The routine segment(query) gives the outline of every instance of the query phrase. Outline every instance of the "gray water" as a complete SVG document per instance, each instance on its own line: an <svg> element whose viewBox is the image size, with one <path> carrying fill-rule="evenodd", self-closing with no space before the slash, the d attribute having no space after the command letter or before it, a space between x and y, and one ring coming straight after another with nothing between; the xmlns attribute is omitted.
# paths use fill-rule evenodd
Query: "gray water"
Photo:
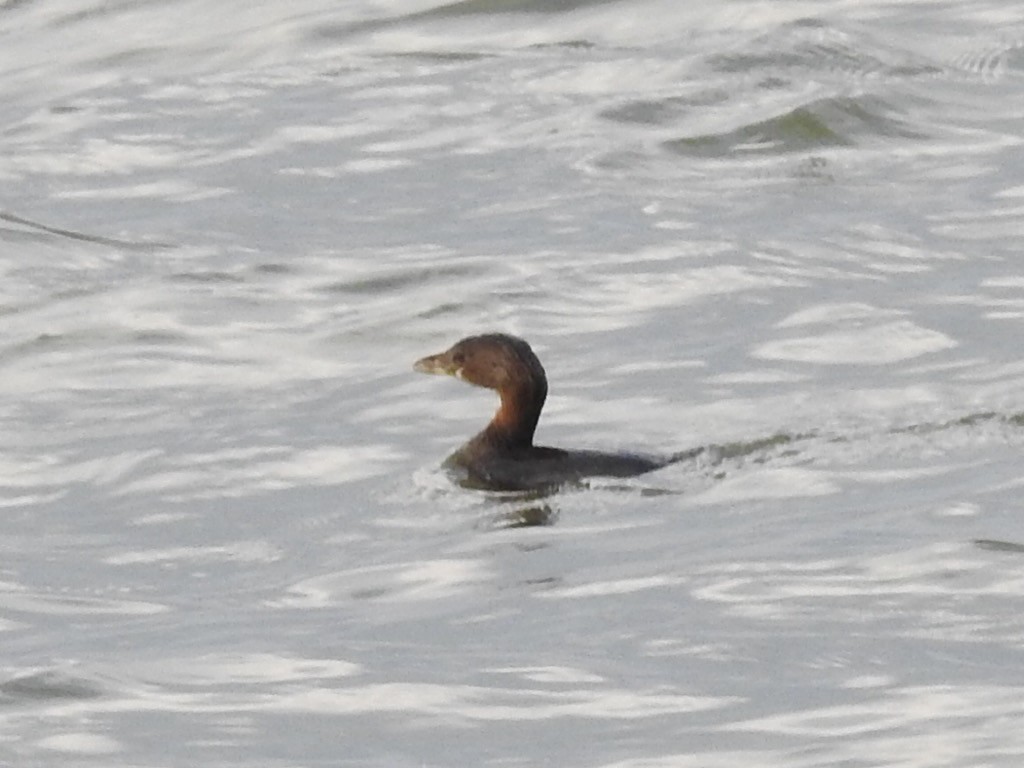
<svg viewBox="0 0 1024 768"><path fill-rule="evenodd" d="M507 0L247 3L7 1L0 11L0 764L14 766L536 766L624 768L1020 766L1024 757L1024 358L1024 153L1024 6L1017 2L664 2ZM713 446L699 457L646 476L529 497L463 490L438 468L443 457L489 418L493 394L410 371L413 360L486 329L529 338L547 367L552 389L538 437L546 444L662 453Z"/></svg>

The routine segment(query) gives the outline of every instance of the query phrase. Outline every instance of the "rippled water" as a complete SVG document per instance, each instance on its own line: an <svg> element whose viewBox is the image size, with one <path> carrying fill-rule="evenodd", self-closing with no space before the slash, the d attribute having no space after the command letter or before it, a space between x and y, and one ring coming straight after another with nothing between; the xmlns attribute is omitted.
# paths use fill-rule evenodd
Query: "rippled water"
<svg viewBox="0 0 1024 768"><path fill-rule="evenodd" d="M1019 766L1024 755L1024 522L1019 502L1024 424L1024 266L1024 7L1014 2L670 2L474 0L452 3L0 2L0 425L0 765L584 766L605 767ZM632 481L602 481L540 497L478 493L454 486L438 463L494 409L492 394L412 373L411 362L469 333L493 328L528 337L546 364L552 388L539 436L545 444L667 452L694 449L694 459Z"/></svg>

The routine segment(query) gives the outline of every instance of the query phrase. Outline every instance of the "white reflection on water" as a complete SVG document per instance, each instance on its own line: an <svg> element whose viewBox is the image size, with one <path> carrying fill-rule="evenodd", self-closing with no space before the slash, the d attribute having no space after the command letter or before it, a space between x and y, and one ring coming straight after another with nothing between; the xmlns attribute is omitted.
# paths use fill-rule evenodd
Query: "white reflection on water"
<svg viewBox="0 0 1024 768"><path fill-rule="evenodd" d="M230 663L224 679L216 672L212 678L186 678L162 688L150 686L110 693L101 699L85 702L54 702L45 708L49 716L69 718L120 712L151 712L216 714L273 712L355 716L400 713L429 717L448 726L471 721L529 722L565 718L593 718L599 720L631 720L692 713L722 708L737 700L730 697L706 697L673 692L664 688L647 691L635 691L595 685L588 690L558 690L413 683L355 684L298 690L288 683L304 680L306 676L277 678L271 664L269 674L233 680ZM226 684L246 686L261 684L278 684L247 694L243 690L219 691ZM349 670L342 670L340 675L329 671L328 678L350 676ZM316 669L316 662L309 662L309 669Z"/></svg>
<svg viewBox="0 0 1024 768"><path fill-rule="evenodd" d="M695 598L726 604L734 615L778 620L809 615L807 610L827 599L829 606L827 620L847 619L861 625L876 624L883 626L892 615L901 615L896 630L901 637L935 638L937 631L947 641L971 642L980 637L1016 642L1024 639L1024 617L1005 615L994 607L1001 601L1024 594L1024 561L1007 562L994 569L991 558L974 546L942 543L874 557L820 561L740 563L706 570L693 580L704 583L693 590ZM893 628L878 629L879 635L890 635Z"/></svg>
<svg viewBox="0 0 1024 768"><path fill-rule="evenodd" d="M105 558L103 562L110 565L131 565L176 562L186 562L193 563L205 560L239 562L251 562L270 563L282 559L282 551L265 541L249 541L217 546L193 547L185 547L124 552Z"/></svg>
<svg viewBox="0 0 1024 768"><path fill-rule="evenodd" d="M842 490L842 486L834 481L831 473L822 471L790 467L784 468L757 470L732 478L728 478L708 489L701 492L697 498L699 503L712 504L729 504L759 499L825 496L838 493Z"/></svg>
<svg viewBox="0 0 1024 768"><path fill-rule="evenodd" d="M738 765L755 765L770 768L831 768L838 765L881 765L914 768L968 765L1010 765L1024 756L1024 738L1016 727L1024 713L1017 688L997 685L954 689L942 685L897 687L862 705L828 707L820 710L795 712L738 724L723 729L732 734L749 733L772 745L740 750L697 750L592 764L600 768L733 768ZM809 747L793 746L794 738L799 742Z"/></svg>
<svg viewBox="0 0 1024 768"><path fill-rule="evenodd" d="M331 680L353 677L361 672L361 666L351 662L335 659L298 658L268 653L222 653L218 654L204 654L194 658L168 658L162 661L158 669L142 669L137 672L147 680L171 687L195 686L200 688L224 685L249 685L294 683L304 681L321 684Z"/></svg>
<svg viewBox="0 0 1024 768"><path fill-rule="evenodd" d="M124 744L106 735L86 732L66 732L38 740L35 744L41 750L71 755L92 756L111 755L123 750Z"/></svg>
<svg viewBox="0 0 1024 768"><path fill-rule="evenodd" d="M301 450L286 446L266 446L258 448L235 449L207 454L189 454L166 459L158 463L142 478L123 483L118 490L117 495L135 495L157 492L169 499L184 501L209 498L242 497L257 492L283 489L297 486L340 485L387 474L390 467L400 456L393 448L383 445L361 446L323 446Z"/></svg>
<svg viewBox="0 0 1024 768"><path fill-rule="evenodd" d="M920 327L909 321L898 321L885 323L875 323L847 331L823 332L814 336L781 339L763 344L754 353L756 357L769 360L783 360L821 364L860 365L870 364L883 365L910 359L956 346L956 341L943 334Z"/></svg>
<svg viewBox="0 0 1024 768"><path fill-rule="evenodd" d="M282 697L271 706L287 711L329 712L351 714L363 712L369 713L406 712L434 716L448 723L464 720L516 722L569 718L593 718L599 720L629 720L710 710L726 706L735 700L727 697L703 697L655 690L642 692L610 688L586 691L559 691L467 686L446 686L400 683L329 691L323 690Z"/></svg>
<svg viewBox="0 0 1024 768"><path fill-rule="evenodd" d="M0 585L0 606L9 611L48 616L102 616L106 615L127 616L149 616L163 613L170 610L168 606L156 603L136 600L90 597L79 594L67 594L34 592L21 585L7 585L7 589Z"/></svg>
<svg viewBox="0 0 1024 768"><path fill-rule="evenodd" d="M321 608L346 602L354 598L386 602L409 601L414 603L442 599L469 592L481 584L492 580L494 575L487 563L482 560L449 558L384 566L354 569L305 580L289 587L289 596L275 604L286 607Z"/></svg>

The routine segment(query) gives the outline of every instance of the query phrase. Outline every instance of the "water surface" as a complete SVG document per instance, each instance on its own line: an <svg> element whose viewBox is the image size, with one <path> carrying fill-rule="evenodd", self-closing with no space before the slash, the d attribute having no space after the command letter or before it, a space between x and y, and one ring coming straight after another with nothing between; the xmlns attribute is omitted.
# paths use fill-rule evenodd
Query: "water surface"
<svg viewBox="0 0 1024 768"><path fill-rule="evenodd" d="M1024 228L1024 11L1013 2L666 3L649 1L194 4L0 2L0 421L0 639L0 762L13 765L722 767L727 766L1018 766L1024 756L1024 531L1019 502L1024 424L1022 232ZM602 481L537 498L462 490L438 468L444 456L488 419L492 394L411 373L411 361L484 329L526 336L546 364L552 388L538 437L546 444L666 453L705 447L695 458L633 481Z"/></svg>

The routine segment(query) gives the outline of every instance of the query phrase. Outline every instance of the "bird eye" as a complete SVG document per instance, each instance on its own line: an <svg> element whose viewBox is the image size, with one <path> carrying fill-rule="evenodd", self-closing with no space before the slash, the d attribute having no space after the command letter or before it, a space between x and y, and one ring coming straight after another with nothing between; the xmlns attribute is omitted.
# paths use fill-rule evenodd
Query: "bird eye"
<svg viewBox="0 0 1024 768"><path fill-rule="evenodd" d="M452 358L453 362L460 365L464 363L465 359L464 353L460 352L455 352Z"/></svg>

